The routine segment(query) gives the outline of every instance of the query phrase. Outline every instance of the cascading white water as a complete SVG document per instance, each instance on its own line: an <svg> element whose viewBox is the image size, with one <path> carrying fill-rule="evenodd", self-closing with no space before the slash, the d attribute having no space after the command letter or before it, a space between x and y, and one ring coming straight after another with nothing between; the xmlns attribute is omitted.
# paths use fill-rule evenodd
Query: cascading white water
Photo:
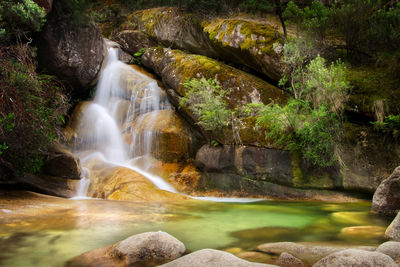
<svg viewBox="0 0 400 267"><path fill-rule="evenodd" d="M146 131L138 136L129 125L141 115L163 109L171 109L171 105L158 85L156 81L137 71L130 66L118 60L118 50L114 48L109 48L107 65L102 72L93 101L88 103L83 113L81 128L78 132L79 137L75 146L74 151L80 158L85 170L85 174L79 184L78 197L88 196L87 192L90 181L90 171L84 165L94 158L98 159L107 164L129 168L145 176L159 188L167 191L176 192L174 188L159 177L148 173L143 167L139 168L134 163L136 159L150 154L153 135L152 131ZM124 141L124 135L133 137L129 145Z"/></svg>

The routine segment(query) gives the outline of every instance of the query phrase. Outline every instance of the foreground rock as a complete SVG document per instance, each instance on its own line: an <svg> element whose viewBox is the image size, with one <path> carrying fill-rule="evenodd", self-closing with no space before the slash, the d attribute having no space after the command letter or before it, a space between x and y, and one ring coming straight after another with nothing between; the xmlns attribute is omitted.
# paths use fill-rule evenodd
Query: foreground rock
<svg viewBox="0 0 400 267"><path fill-rule="evenodd" d="M161 232L152 232L144 233L132 236L110 247L102 248L87 252L74 258L67 262L66 266L70 267L75 266L85 267L94 266L120 266L154 266L171 261L183 255L186 249L184 244L169 234L159 231Z"/></svg>
<svg viewBox="0 0 400 267"><path fill-rule="evenodd" d="M400 209L400 196L399 192L400 186L400 167L397 167L390 176L381 183L377 189L373 197L372 207L372 211L382 214L389 215L395 215Z"/></svg>
<svg viewBox="0 0 400 267"><path fill-rule="evenodd" d="M42 33L39 48L39 55L40 65L52 74L67 82L73 86L76 94L82 93L83 90L86 89L95 81L103 63L105 49L103 39L99 28L94 24L89 24L85 26L67 29L61 29L57 23L50 20L46 25Z"/></svg>
<svg viewBox="0 0 400 267"><path fill-rule="evenodd" d="M340 247L318 246L301 244L290 242L278 242L276 243L270 243L264 244L257 246L257 250L265 253L279 255L284 252L288 253L304 262L307 265L311 265L315 263L321 259L333 253L341 251L347 248ZM373 250L376 248L368 247L363 247L362 250Z"/></svg>
<svg viewBox="0 0 400 267"><path fill-rule="evenodd" d="M397 267L397 264L393 260L393 259L386 255L378 252L371 252L362 250L354 249L348 249L338 252L334 253L322 259L312 266L315 267L338 267L347 266L370 267Z"/></svg>
<svg viewBox="0 0 400 267"><path fill-rule="evenodd" d="M386 231L385 234L387 237L395 241L400 241L400 211L395 218L389 226Z"/></svg>
<svg viewBox="0 0 400 267"><path fill-rule="evenodd" d="M278 31L267 24L252 20L247 20L243 18L236 18L224 19L218 18L210 20L202 20L191 14L186 14L181 12L176 8L154 8L145 10L138 11L130 15L124 25L125 30L136 30L145 34L168 47L172 47L215 58L221 59L225 61L240 64L266 75L272 79L278 81L281 75L281 56L283 40Z"/></svg>
<svg viewBox="0 0 400 267"><path fill-rule="evenodd" d="M284 252L280 255L280 256L276 263L280 266L283 267L303 267L305 266L303 262L299 259L288 253Z"/></svg>
<svg viewBox="0 0 400 267"><path fill-rule="evenodd" d="M377 248L377 252L379 252L387 255L397 262L400 262L400 242L390 241L389 241L382 244Z"/></svg>
<svg viewBox="0 0 400 267"><path fill-rule="evenodd" d="M181 266L190 267L204 266L211 267L219 267L223 266L240 267L259 267L278 267L273 265L249 262L241 259L229 253L221 251L210 249L203 249L187 255L168 263L160 266L167 267L183 267Z"/></svg>

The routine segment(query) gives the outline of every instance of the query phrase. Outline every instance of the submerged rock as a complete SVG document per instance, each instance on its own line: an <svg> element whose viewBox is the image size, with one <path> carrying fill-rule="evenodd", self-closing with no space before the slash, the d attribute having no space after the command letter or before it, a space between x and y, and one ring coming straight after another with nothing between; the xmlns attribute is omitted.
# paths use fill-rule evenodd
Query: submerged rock
<svg viewBox="0 0 400 267"><path fill-rule="evenodd" d="M74 93L77 94L81 93L89 87L96 79L99 73L103 63L105 46L100 30L95 24L90 24L80 27L65 29L61 29L57 23L50 20L46 25L42 32L39 47L39 57L40 65L52 74L56 75L60 79L66 81L74 87Z"/></svg>
<svg viewBox="0 0 400 267"><path fill-rule="evenodd" d="M178 259L168 263L160 266L167 267L182 267L180 266L191 267L203 266L212 267L228 266L237 267L264 267L278 267L273 265L249 262L241 259L229 253L212 249L203 249L182 257Z"/></svg>
<svg viewBox="0 0 400 267"><path fill-rule="evenodd" d="M397 267L397 264L393 260L393 259L386 255L378 252L371 252L363 250L355 249L349 249L334 253L333 253L317 262L313 267L335 267L348 266L371 267Z"/></svg>
<svg viewBox="0 0 400 267"><path fill-rule="evenodd" d="M390 176L381 183L377 189L373 197L372 206L372 211L382 214L389 215L395 215L400 209L400 196L399 192L400 186L400 167L397 167Z"/></svg>
<svg viewBox="0 0 400 267"><path fill-rule="evenodd" d="M389 226L386 231L385 234L387 237L395 241L400 241L400 211L395 218Z"/></svg>
<svg viewBox="0 0 400 267"><path fill-rule="evenodd" d="M160 232L148 232L132 236L110 247L102 248L87 252L72 259L67 262L66 266L70 267L77 266L81 267L98 266L117 266L121 267L126 266L154 266L168 262L181 256L186 250L185 245L177 239L167 233L159 231Z"/></svg>

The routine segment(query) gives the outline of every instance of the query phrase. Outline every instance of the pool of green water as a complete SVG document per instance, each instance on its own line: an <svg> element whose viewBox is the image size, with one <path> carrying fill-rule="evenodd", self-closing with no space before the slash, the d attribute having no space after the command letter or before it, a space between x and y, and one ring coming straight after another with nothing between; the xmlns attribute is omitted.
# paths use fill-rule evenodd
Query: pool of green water
<svg viewBox="0 0 400 267"><path fill-rule="evenodd" d="M113 244L134 234L150 231L165 231L179 239L191 250L207 248L225 249L235 247L249 249L261 243L284 241L336 243L354 245L377 245L384 241L383 232L389 221L369 213L370 203L364 202L343 204L339 203L268 201L249 203L220 203L204 201L189 201L176 204L149 204L102 200L67 200L53 202L48 200L44 204L37 201L33 204L15 205L0 204L0 266L62 266L70 258L89 250Z"/></svg>

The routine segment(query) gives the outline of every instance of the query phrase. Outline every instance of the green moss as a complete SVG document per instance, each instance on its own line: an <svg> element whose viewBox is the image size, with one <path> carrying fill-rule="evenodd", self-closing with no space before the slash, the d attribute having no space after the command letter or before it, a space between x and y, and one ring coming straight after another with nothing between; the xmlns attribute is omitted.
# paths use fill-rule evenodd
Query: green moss
<svg viewBox="0 0 400 267"><path fill-rule="evenodd" d="M283 43L283 39L279 35L273 28L268 25L242 19L217 19L210 22L203 22L202 24L204 32L208 33L209 37L212 41L221 43L224 46L231 46L231 40L235 32L240 30L241 40L239 45L242 50L248 50L251 48L255 48L254 53L262 52L260 53L270 54L274 53L272 48L274 43L278 42ZM228 41L224 41L225 34L229 36Z"/></svg>
<svg viewBox="0 0 400 267"><path fill-rule="evenodd" d="M357 107L360 112L368 114L370 113L374 113L374 105L377 100L383 100L386 104L388 113L400 113L400 107L398 104L400 101L400 77L396 74L386 69L366 66L359 67L352 67L347 69L347 78L350 82L352 86L352 89L350 97L350 101L351 105Z"/></svg>

